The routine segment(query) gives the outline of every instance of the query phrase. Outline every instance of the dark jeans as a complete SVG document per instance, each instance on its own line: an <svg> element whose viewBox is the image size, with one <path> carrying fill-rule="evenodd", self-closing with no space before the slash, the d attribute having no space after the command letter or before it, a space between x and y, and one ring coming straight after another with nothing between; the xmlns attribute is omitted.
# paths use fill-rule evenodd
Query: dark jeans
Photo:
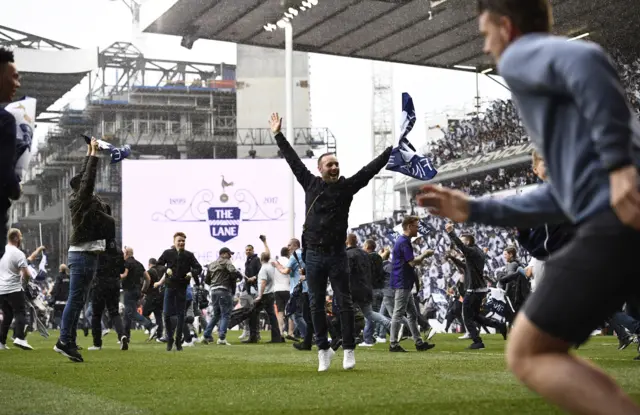
<svg viewBox="0 0 640 415"><path fill-rule="evenodd" d="M313 325L316 337L316 345L321 350L325 350L330 347L327 336L327 317L325 309L327 283L330 281L340 313L343 344L343 349L352 351L355 347L354 330L354 311L350 288L349 270L346 250L343 246L341 249L329 250L322 252L310 249L306 252L306 277L308 285Z"/></svg>
<svg viewBox="0 0 640 415"><path fill-rule="evenodd" d="M102 347L102 318L104 310L106 309L119 340L125 335L123 324L119 312L119 303L120 291L118 285L110 287L95 287L92 292L92 319L91 317L92 329L93 345L97 347Z"/></svg>
<svg viewBox="0 0 640 415"><path fill-rule="evenodd" d="M168 339L173 339L175 330L176 342L181 345L183 335L186 306L186 287L172 287L170 288L165 288L164 305L164 320ZM175 328L173 325L171 319L172 316L177 316L177 324Z"/></svg>
<svg viewBox="0 0 640 415"><path fill-rule="evenodd" d="M147 330L151 329L153 325L150 320L142 316L137 310L140 297L140 292L136 290L124 290L124 326L125 334L130 340L131 334L131 327L134 320L144 326Z"/></svg>
<svg viewBox="0 0 640 415"><path fill-rule="evenodd" d="M61 325L60 338L61 343L66 344L76 344L77 327L79 318L84 308L87 293L96 270L99 255L94 253L73 251L68 254L68 265L70 272L70 283L68 300L63 313Z"/></svg>
<svg viewBox="0 0 640 415"><path fill-rule="evenodd" d="M161 337L163 332L163 297L157 294L146 295L143 307L143 311L142 315L148 319L153 312L155 318L155 322L158 327L157 332L159 337Z"/></svg>
<svg viewBox="0 0 640 415"><path fill-rule="evenodd" d="M259 315L261 310L264 309L269 319L269 323L271 327L271 342L280 342L282 337L280 331L274 307L275 301L275 293L270 293L268 294L263 294L261 301L257 303L250 318L251 319L250 326L250 338L257 339L258 335Z"/></svg>
<svg viewBox="0 0 640 415"><path fill-rule="evenodd" d="M6 344L8 332L12 322L15 318L14 333L14 338L24 340L25 338L26 313L25 308L25 295L23 291L18 291L7 294L0 295L0 308L3 314L3 320L0 329L0 344Z"/></svg>
<svg viewBox="0 0 640 415"><path fill-rule="evenodd" d="M482 342L477 324L487 327L498 329L502 328L502 324L492 319L486 317L480 314L483 299L487 296L487 292L467 292L464 297L463 301L462 312L464 323L469 334L474 343L478 343Z"/></svg>
<svg viewBox="0 0 640 415"><path fill-rule="evenodd" d="M314 331L314 327L310 305L310 297L308 292L306 293L301 293L300 303L302 314L303 319L305 323L305 329L303 339L303 345L311 347L312 343Z"/></svg>
<svg viewBox="0 0 640 415"><path fill-rule="evenodd" d="M2 227L0 230L0 259L4 255L7 242L7 235L9 227L9 210L11 205L11 201L4 195L0 194L0 221L2 221Z"/></svg>

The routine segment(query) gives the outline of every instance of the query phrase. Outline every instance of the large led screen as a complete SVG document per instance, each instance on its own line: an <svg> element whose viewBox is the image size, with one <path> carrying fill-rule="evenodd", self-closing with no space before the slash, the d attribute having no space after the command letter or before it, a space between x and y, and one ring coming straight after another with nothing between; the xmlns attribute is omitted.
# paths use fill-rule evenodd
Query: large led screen
<svg viewBox="0 0 640 415"><path fill-rule="evenodd" d="M194 253L202 265L214 261L218 256L219 249L225 246L236 252L233 259L237 266L244 268L245 255L244 247L249 244L254 246L258 254L264 250L259 235L266 235L273 257L280 254L280 250L292 236L290 232L290 168L284 159L264 160L124 160L122 168L122 228L123 244L134 248L134 256L146 266L148 258L156 258L172 245L172 236L179 230L187 235L186 248ZM295 209L295 237L300 237L304 215L304 193L296 180L294 193ZM303 161L313 173L317 173L316 160L307 159Z"/></svg>

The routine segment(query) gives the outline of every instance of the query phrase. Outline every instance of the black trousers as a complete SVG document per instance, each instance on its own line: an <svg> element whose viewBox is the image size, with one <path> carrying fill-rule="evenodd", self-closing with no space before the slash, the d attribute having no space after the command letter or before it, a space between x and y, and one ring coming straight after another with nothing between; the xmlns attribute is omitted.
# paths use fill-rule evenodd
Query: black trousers
<svg viewBox="0 0 640 415"><path fill-rule="evenodd" d="M114 284L110 286L96 286L92 291L92 316L91 323L93 342L94 346L98 347L102 347L102 318L104 310L106 309L119 340L125 335L123 323L119 313L119 303L120 291L118 286Z"/></svg>
<svg viewBox="0 0 640 415"><path fill-rule="evenodd" d="M273 292L268 294L263 294L260 302L256 303L255 307L250 317L250 338L257 338L258 336L259 315L261 310L264 309L269 319L269 323L271 327L271 342L280 342L282 338L274 307L275 303L275 295Z"/></svg>
<svg viewBox="0 0 640 415"><path fill-rule="evenodd" d="M15 319L14 332L14 338L24 340L25 338L26 313L25 308L25 295L23 291L17 291L8 294L0 295L0 308L3 313L3 320L0 326L0 343L5 344L12 321Z"/></svg>
<svg viewBox="0 0 640 415"><path fill-rule="evenodd" d="M478 325L498 329L502 328L503 324L482 315L480 311L483 299L487 296L487 292L467 292L464 297L463 301L462 312L464 323L468 332L474 343L480 343L482 340L479 334L479 329Z"/></svg>
<svg viewBox="0 0 640 415"><path fill-rule="evenodd" d="M0 221L2 221L2 227L0 230L0 258L4 255L5 249L7 242L7 235L9 227L9 217L8 215L11 204L10 200L4 195L0 194Z"/></svg>
<svg viewBox="0 0 640 415"><path fill-rule="evenodd" d="M458 319L463 324L462 309L462 303L456 300L455 299L449 308L447 312L446 319L446 325L445 332L448 332L449 329L454 320Z"/></svg>
<svg viewBox="0 0 640 415"><path fill-rule="evenodd" d="M162 295L147 295L144 301L142 314L147 320L152 313L155 319L155 323L158 327L157 331L158 337L162 337L163 329L163 299Z"/></svg>

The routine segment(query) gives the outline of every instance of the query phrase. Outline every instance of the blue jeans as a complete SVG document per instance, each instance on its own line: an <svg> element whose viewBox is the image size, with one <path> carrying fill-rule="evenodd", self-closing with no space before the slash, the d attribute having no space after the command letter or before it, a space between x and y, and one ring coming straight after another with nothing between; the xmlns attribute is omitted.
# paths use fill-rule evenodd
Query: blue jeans
<svg viewBox="0 0 640 415"><path fill-rule="evenodd" d="M86 297L96 270L99 255L94 253L73 251L68 254L68 265L70 272L70 283L68 299L62 315L60 338L61 343L66 344L70 343L76 344L77 327L79 318L85 304Z"/></svg>
<svg viewBox="0 0 640 415"><path fill-rule="evenodd" d="M233 296L229 291L221 289L217 289L211 293L211 298L213 306L213 316L207 325L203 335L204 338L210 339L212 336L212 332L217 323L218 325L219 340L225 340L233 304Z"/></svg>
<svg viewBox="0 0 640 415"><path fill-rule="evenodd" d="M320 251L309 249L306 253L306 277L308 284L310 307L316 340L317 347L321 350L326 350L330 346L327 338L328 324L325 308L327 283L330 282L334 293L334 297L340 311L343 346L344 350L353 350L355 346L354 333L355 329L354 310L351 294L348 261L345 247Z"/></svg>
<svg viewBox="0 0 640 415"><path fill-rule="evenodd" d="M390 329L391 324L391 320L385 317L379 313L373 310L372 304L368 303L361 303L359 305L363 313L366 320L365 324L364 335L364 339L365 343L369 344L373 344L376 342L373 336L374 332L374 328L378 325L380 325L384 328L385 332ZM369 333L367 333L367 325L369 325Z"/></svg>
<svg viewBox="0 0 640 415"><path fill-rule="evenodd" d="M174 331L176 336L176 343L181 344L183 336L186 307L186 286L184 287L167 287L164 291L164 302L163 306L164 310L164 320L168 339L173 339ZM171 317L177 316L177 327L173 326Z"/></svg>
<svg viewBox="0 0 640 415"><path fill-rule="evenodd" d="M366 320L364 332L364 341L369 344L375 343L375 337L382 337L386 336L386 330L383 324L377 323L371 319L365 316ZM381 305L383 297L383 293L382 289L373 289L373 301L371 307L375 310L380 310Z"/></svg>

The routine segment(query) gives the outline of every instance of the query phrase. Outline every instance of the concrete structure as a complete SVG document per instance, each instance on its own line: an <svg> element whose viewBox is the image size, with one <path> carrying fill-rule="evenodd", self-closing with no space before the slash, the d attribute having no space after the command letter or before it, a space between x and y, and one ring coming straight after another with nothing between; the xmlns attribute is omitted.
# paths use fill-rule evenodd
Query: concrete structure
<svg viewBox="0 0 640 415"><path fill-rule="evenodd" d="M237 45L237 128L241 131L238 142L238 158L246 158L251 150L255 151L255 158L272 158L278 156L278 149L275 143L266 143L260 146L255 145L251 140L246 140L244 131L248 132L257 129L266 129L271 112L278 112L284 119L285 115L285 52L281 50L243 45ZM293 56L293 75L294 87L293 91L294 113L293 124L295 128L302 130L310 128L309 64L307 53L295 52ZM298 140L295 150L303 157L307 157L307 151L317 149L317 145Z"/></svg>

